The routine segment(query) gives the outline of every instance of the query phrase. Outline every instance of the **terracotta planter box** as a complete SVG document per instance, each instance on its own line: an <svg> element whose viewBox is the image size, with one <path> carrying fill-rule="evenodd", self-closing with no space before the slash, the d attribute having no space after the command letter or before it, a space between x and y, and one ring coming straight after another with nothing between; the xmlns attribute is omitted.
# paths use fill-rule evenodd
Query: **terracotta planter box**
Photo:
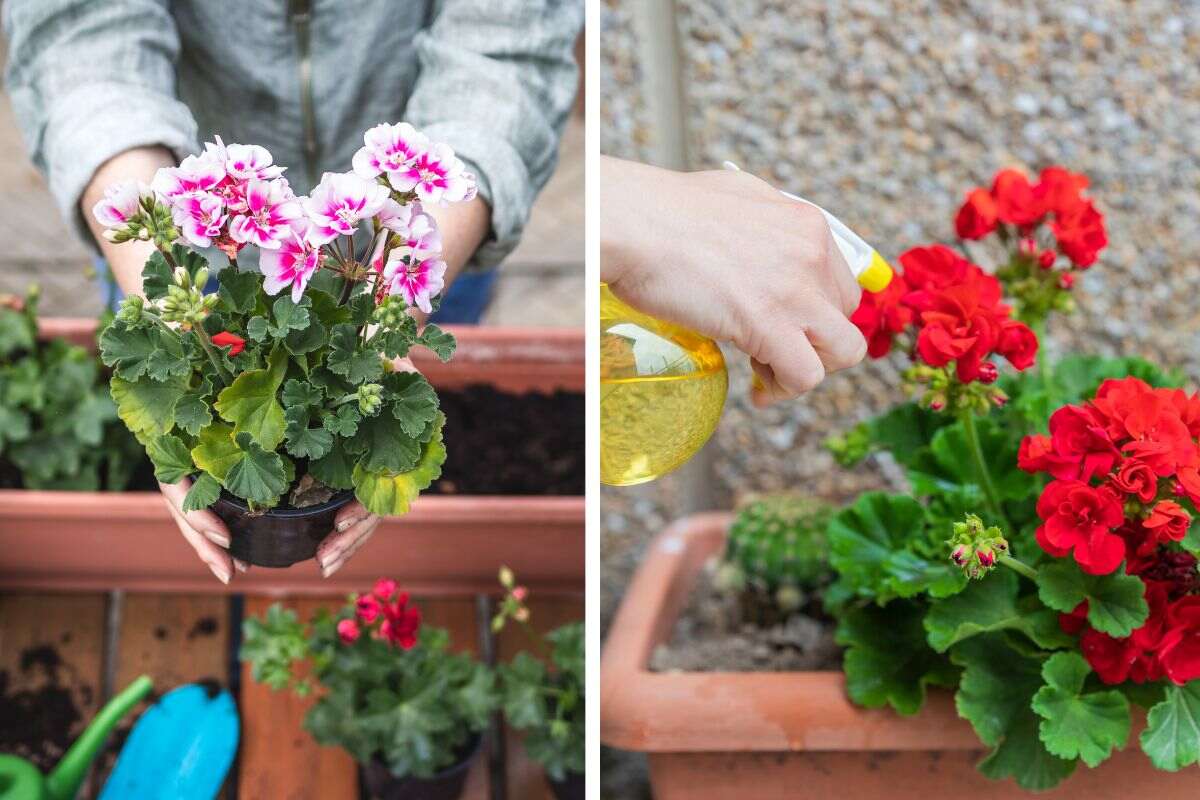
<svg viewBox="0 0 1200 800"><path fill-rule="evenodd" d="M1011 780L993 781L976 772L975 765L983 754L972 728L955 713L951 692L932 691L920 715L905 718L887 710L864 710L852 704L846 696L841 672L751 673L654 673L648 666L653 649L669 636L705 562L723 549L730 515L710 512L679 521L657 537L627 591L604 646L601 668L601 738L609 746L648 753L655 800L753 797L759 800L778 798L869 798L947 800L1030 797ZM1200 795L1200 768L1190 768L1174 774L1156 770L1136 746L1137 723L1129 748L1095 770L1081 767L1059 787L1036 797L1126 800L1135 797L1192 799Z"/></svg>
<svg viewBox="0 0 1200 800"><path fill-rule="evenodd" d="M216 581L178 533L158 492L107 493L0 490L0 588L93 590L117 587L143 591L339 594L357 590L383 573L403 575L407 588L417 593L464 594L494 590L498 565L508 563L525 582L545 593L580 593L584 578L584 497L423 495L405 517L385 520L367 545L329 580L321 578L313 561L284 570L254 568L225 586ZM426 353L415 353L414 363L438 388L451 389L475 383L488 383L510 392L584 390L584 332L564 329L464 327L448 326L460 344L453 363L444 366ZM60 336L90 346L96 324L92 320L46 319L41 326L44 337Z"/></svg>

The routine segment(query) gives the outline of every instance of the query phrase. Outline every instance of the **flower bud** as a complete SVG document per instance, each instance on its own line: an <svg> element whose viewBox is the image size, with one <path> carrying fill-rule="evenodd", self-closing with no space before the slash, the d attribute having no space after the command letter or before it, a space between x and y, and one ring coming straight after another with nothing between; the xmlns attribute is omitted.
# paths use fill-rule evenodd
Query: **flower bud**
<svg viewBox="0 0 1200 800"><path fill-rule="evenodd" d="M1020 252L1024 255L1032 257L1037 253L1037 245L1036 240L1031 237L1025 237L1020 240L1019 245Z"/></svg>
<svg viewBox="0 0 1200 800"><path fill-rule="evenodd" d="M979 366L979 380L985 384L992 384L998 379L999 375L998 370L994 362L984 361Z"/></svg>
<svg viewBox="0 0 1200 800"><path fill-rule="evenodd" d="M515 579L513 571L508 566L501 566L498 575L498 579L502 586L508 589L512 589Z"/></svg>
<svg viewBox="0 0 1200 800"><path fill-rule="evenodd" d="M994 566L996 558L995 553L989 546L980 547L976 552L976 556L981 566L986 568Z"/></svg>
<svg viewBox="0 0 1200 800"><path fill-rule="evenodd" d="M1065 290L1069 290L1073 287L1075 276L1069 272L1064 272L1059 276L1058 283L1061 288Z"/></svg>
<svg viewBox="0 0 1200 800"><path fill-rule="evenodd" d="M123 321L131 324L139 322L142 318L144 307L144 299L139 295L128 295L121 302L117 317Z"/></svg>
<svg viewBox="0 0 1200 800"><path fill-rule="evenodd" d="M175 285L185 290L191 287L190 275L185 267L179 266L175 268L173 275L173 280Z"/></svg>
<svg viewBox="0 0 1200 800"><path fill-rule="evenodd" d="M954 548L950 556L952 561L959 566L964 566L967 562L968 556L968 552L965 545L960 544Z"/></svg>
<svg viewBox="0 0 1200 800"><path fill-rule="evenodd" d="M524 586L517 586L512 589L511 595L519 602L523 602L528 595L528 589Z"/></svg>
<svg viewBox="0 0 1200 800"><path fill-rule="evenodd" d="M209 277L209 270L207 267L203 267L195 274L194 283L195 287L202 290L207 284Z"/></svg>
<svg viewBox="0 0 1200 800"><path fill-rule="evenodd" d="M381 384L370 383L359 386L358 395L358 400L360 411L367 416L373 416L380 410L382 403L382 388Z"/></svg>
<svg viewBox="0 0 1200 800"><path fill-rule="evenodd" d="M1039 266L1046 271L1052 268L1057 258L1057 254L1055 251L1047 249L1042 252L1039 257Z"/></svg>

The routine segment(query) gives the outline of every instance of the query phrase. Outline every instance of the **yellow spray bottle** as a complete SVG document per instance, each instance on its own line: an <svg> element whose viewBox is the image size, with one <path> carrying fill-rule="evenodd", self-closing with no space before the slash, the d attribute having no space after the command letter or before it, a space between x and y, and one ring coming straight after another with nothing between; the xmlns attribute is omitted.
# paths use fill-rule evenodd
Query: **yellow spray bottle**
<svg viewBox="0 0 1200 800"><path fill-rule="evenodd" d="M685 464L708 441L720 418L727 390L727 373L722 353L713 340L677 325L648 316L620 301L605 284L601 284L600 309L600 367L601 481L607 485L624 486L648 482ZM861 286L870 291L881 291L892 280L892 269L878 253L834 216L803 199L785 192L789 198L812 205L824 214L839 250ZM725 162L726 169L739 169L732 162Z"/></svg>

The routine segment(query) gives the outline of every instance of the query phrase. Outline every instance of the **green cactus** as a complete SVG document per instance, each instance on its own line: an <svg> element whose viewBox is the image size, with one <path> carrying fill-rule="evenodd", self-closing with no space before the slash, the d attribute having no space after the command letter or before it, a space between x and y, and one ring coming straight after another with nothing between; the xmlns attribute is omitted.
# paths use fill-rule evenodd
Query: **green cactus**
<svg viewBox="0 0 1200 800"><path fill-rule="evenodd" d="M797 495L771 495L753 499L741 508L730 528L723 562L717 574L717 584L724 590L757 597L759 602L749 605L772 604L786 616L803 605L806 593L818 587L828 575L828 548L824 533L831 509L818 501ZM761 616L744 606L747 616Z"/></svg>

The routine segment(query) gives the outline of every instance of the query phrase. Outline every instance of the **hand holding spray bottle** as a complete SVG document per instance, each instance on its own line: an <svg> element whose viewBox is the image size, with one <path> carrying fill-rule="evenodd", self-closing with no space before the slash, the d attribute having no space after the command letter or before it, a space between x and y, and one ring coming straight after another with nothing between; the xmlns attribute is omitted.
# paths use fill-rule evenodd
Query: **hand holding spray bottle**
<svg viewBox="0 0 1200 800"><path fill-rule="evenodd" d="M691 330L646 315L619 301L603 283L600 298L601 450L601 482L610 485L632 485L650 481L681 466L693 457L711 436L722 413L727 387L727 373L723 357L715 342ZM837 247L861 287L872 292L882 291L891 281L893 272L889 264L869 245L829 212L798 196L780 192L791 199L814 206L825 216ZM726 160L724 168L736 171L740 168Z"/></svg>

